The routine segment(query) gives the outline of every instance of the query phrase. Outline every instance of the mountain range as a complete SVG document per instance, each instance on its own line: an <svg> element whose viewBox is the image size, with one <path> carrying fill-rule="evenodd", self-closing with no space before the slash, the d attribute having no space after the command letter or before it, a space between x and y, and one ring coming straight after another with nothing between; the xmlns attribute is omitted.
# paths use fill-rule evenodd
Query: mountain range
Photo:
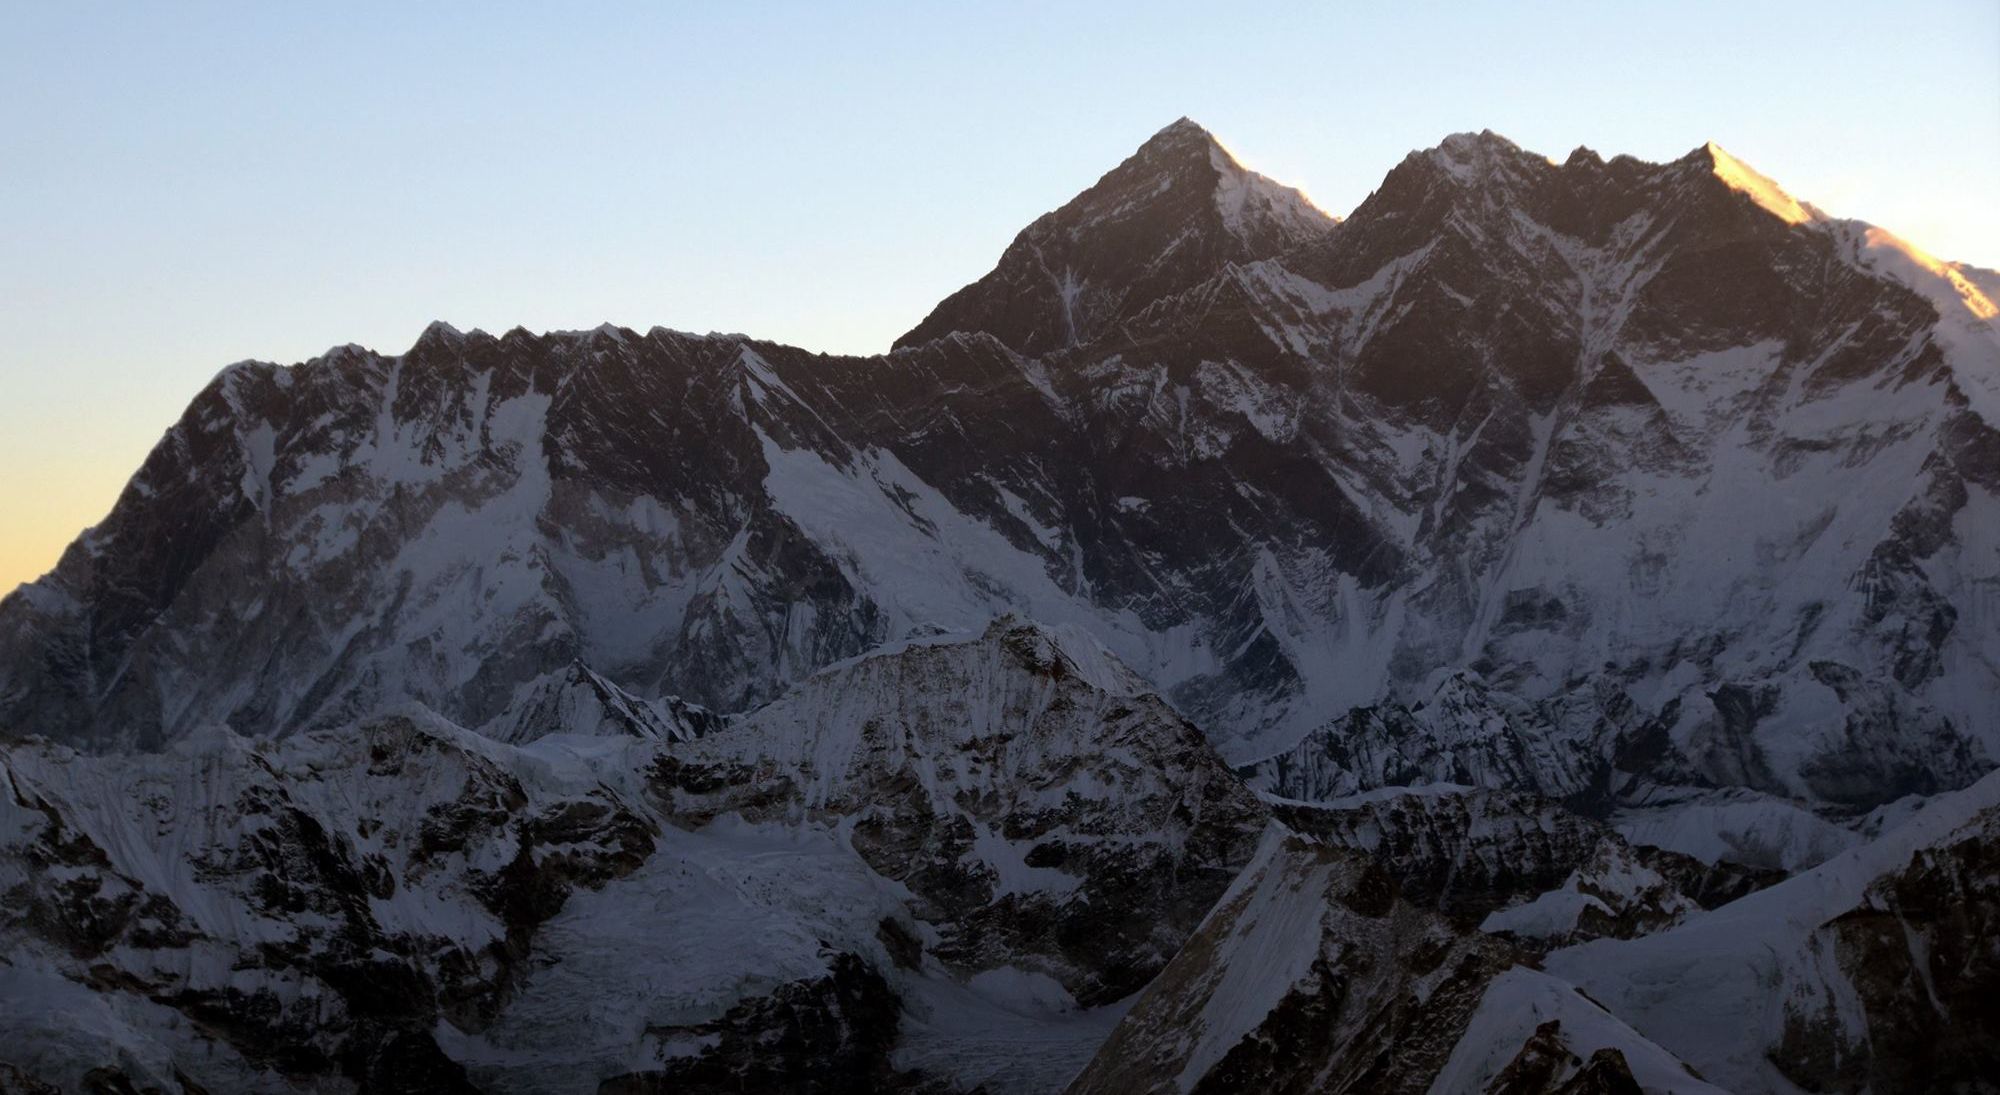
<svg viewBox="0 0 2000 1095"><path fill-rule="evenodd" d="M1995 1089L2000 970L1985 944L2000 908L2000 408L2000 272L1935 259L1878 227L1827 216L1713 144L1661 165L1581 149L1556 162L1485 131L1408 155L1344 221L1246 167L1186 118L1017 236L988 275L946 298L884 356L839 358L734 335L620 329L491 335L435 323L399 356L347 345L295 366L240 362L211 381L52 573L0 600L0 1048L0 1090L111 1090L1726 1091Z"/></svg>

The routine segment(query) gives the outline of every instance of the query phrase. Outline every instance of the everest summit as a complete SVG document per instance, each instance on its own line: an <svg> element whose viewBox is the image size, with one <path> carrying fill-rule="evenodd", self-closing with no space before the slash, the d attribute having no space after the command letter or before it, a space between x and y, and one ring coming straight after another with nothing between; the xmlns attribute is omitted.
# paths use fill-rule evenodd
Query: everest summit
<svg viewBox="0 0 2000 1095"><path fill-rule="evenodd" d="M1593 1091L1983 1090L1995 1073L1997 969L1978 952L1999 907L1992 778L2000 738L2000 274L1931 257L1879 227L1833 218L1713 144L1664 164L1579 149L1557 162L1484 131L1409 154L1344 221L1248 168L1184 118L1015 239L989 274L948 297L882 356L836 357L743 337L620 329L495 335L434 324L398 355L345 345L303 364L237 363L197 394L99 523L0 613L0 1089L662 1091L1440 1090Z"/></svg>

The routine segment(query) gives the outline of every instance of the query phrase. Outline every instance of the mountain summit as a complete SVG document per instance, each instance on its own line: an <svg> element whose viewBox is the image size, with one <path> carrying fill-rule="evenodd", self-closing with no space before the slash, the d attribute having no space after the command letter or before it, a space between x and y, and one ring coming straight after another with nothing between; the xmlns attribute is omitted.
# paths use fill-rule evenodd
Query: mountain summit
<svg viewBox="0 0 2000 1095"><path fill-rule="evenodd" d="M990 275L950 298L885 358L831 358L738 337L619 330L494 336L434 325L402 356L344 347L296 368L244 363L219 376L155 450L111 513L51 574L0 604L0 726L100 745L160 745L217 722L255 733L329 728L405 698L511 737L527 703L589 673L643 703L678 697L725 714L767 701L816 668L924 626L971 627L1004 610L1086 628L1180 704L1238 761L1282 753L1358 705L1423 702L1438 670L1474 671L1496 695L1538 704L1600 686L1612 707L1584 737L1583 783L1627 771L1616 736L1665 734L1680 757L1671 777L1861 805L1971 778L2000 745L1981 713L1994 680L1994 635L1965 623L1961 594L1996 576L1976 515L1994 484L1995 339L1971 276L1824 217L1799 220L1775 186L1709 145L1667 165L1581 153L1558 165L1492 133L1460 134L1403 160L1344 223L1236 163L1204 129L1183 118L1013 242Z"/></svg>
<svg viewBox="0 0 2000 1095"><path fill-rule="evenodd" d="M1241 165L1184 119L1016 238L995 267L879 357L834 357L738 336L618 329L493 335L434 324L399 355L345 345L297 366L239 362L209 383L53 573L0 601L0 1087L395 1090L1101 1090L1715 1091L1685 1065L1741 1090L1950 1088L1996 1074L1993 998L1999 827L2000 352L1992 272L1932 259L1877 228L1823 216L1712 145L1661 165L1580 150L1557 164L1488 131L1409 154L1343 223Z"/></svg>
<svg viewBox="0 0 2000 1095"><path fill-rule="evenodd" d="M1243 167L1203 127L1184 117L1156 133L1125 161L1063 207L1036 220L1016 237L991 273L947 298L921 323L895 342L901 348L955 332L988 332L1021 354L1040 355L1090 342L1145 305L1207 281L1227 265L1271 257L1325 235L1337 223L1300 193Z"/></svg>

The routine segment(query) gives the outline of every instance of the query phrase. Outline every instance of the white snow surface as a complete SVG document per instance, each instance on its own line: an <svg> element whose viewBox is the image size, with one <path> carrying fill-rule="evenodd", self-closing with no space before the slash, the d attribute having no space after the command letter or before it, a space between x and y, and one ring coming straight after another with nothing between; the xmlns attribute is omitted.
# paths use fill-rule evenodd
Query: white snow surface
<svg viewBox="0 0 2000 1095"><path fill-rule="evenodd" d="M1841 1019L1850 1038L1866 1037L1857 1002L1821 926L1862 902L1872 881L1907 865L1919 850L1942 842L2000 804L2000 772L1962 791L1938 799L1897 828L1779 884L1697 916L1668 931L1629 940L1598 940L1552 953L1544 960L1547 972L1576 985L1646 1037L1687 1061L1713 1082L1736 1092L1784 1092L1795 1090L1765 1056L1779 1040L1789 1013L1827 1011Z"/></svg>
<svg viewBox="0 0 2000 1095"><path fill-rule="evenodd" d="M1621 809L1612 819L1613 827L1630 842L1680 852L1712 864L1725 861L1792 871L1812 867L1861 842L1857 832L1832 823L1795 802L1747 791L1721 791L1694 795L1678 802Z"/></svg>
<svg viewBox="0 0 2000 1095"><path fill-rule="evenodd" d="M1322 545L1245 541L1241 632L1155 610L1182 599L1184 575L1160 574L1153 604L1091 588L1075 515L1053 508L1040 484L987 473L1000 512L969 514L887 447L834 444L824 452L762 424L779 413L837 435L842 408L764 352L738 346L726 378L759 441L769 503L827 553L888 636L929 624L973 630L1006 611L1089 632L1159 691L1189 706L1233 763L1269 757L1353 706L1423 699L1430 669L1486 662L1505 669L1497 686L1538 701L1610 663L1626 667L1633 699L1649 713L1681 700L1683 745L1720 683L1773 684L1787 700L1753 731L1789 795L1812 798L1798 768L1839 742L1836 700L1803 667L1824 659L1881 679L1891 667L1873 640L1922 623L1871 619L1865 594L1877 547L1925 491L1954 403L1944 384L1892 379L1926 347L1912 343L1862 377L1823 383L1776 340L1688 351L1629 333L1635 297L1660 270L1655 213L1637 212L1605 241L1584 241L1497 205L1451 227L1484 253L1523 263L1551 286L1549 306L1580 338L1584 381L1616 356L1658 406L1566 404L1526 421L1529 455L1519 466L1474 470L1494 417L1439 427L1403 420L1344 394L1352 364L1405 309L1442 244L1431 241L1356 284L1334 291L1269 259L1218 277L1258 302L1251 314L1280 350L1306 359L1329 393L1281 383L1266 361L1221 357L1176 373L1138 351L1070 364L1090 378L1088 401L1135 407L1190 459L1220 458L1251 435L1310 451L1415 577L1369 585L1337 568ZM240 365L223 378L235 408L240 490L286 543L286 580L352 585L354 600L287 629L305 671L278 681L208 681L201 663L158 658L168 734L252 704L282 717L306 707L325 670L354 685L339 713L415 699L444 709L482 687L481 668L524 648L562 650L645 702L674 692L661 659L730 627L761 638L742 653L760 687L798 680L818 668L843 621L763 605L747 534L707 545L681 512L649 495L614 497L550 476L548 394L495 398L492 373L476 373L429 419L397 412L406 358L373 358L350 346L307 368L379 368L371 428L322 452L291 449L237 397L254 374L298 383L290 371ZM1988 421L2000 420L2000 355L1981 274L1924 256L1875 228L1809 217L1793 229L1833 234L1857 268L1913 286L1941 308L1936 337L1956 390ZM2000 756L2000 731L1985 715L1996 674L1989 632L1967 618L1944 639L1939 671L1911 699ZM2000 571L2000 500L1973 483L1948 548L1921 563L1923 577L1952 604L1986 604ZM1309 218L1301 197L1244 170L1216 146L1219 209ZM1518 149L1489 134L1451 137L1436 156L1465 185L1518 169ZM1298 677L1263 690L1230 682L1231 662L1260 640L1273 643ZM1599 476L1589 507L1549 496L1558 458L1586 451ZM1717 149L1717 171L1790 223L1790 202ZM1498 498L1449 543L1426 537L1475 486ZM1051 384L1046 364L1016 358L1022 378L1066 416L1081 413L1076 388ZM176 625L190 633L258 613L263 604L192 607ZM1522 629L1507 618L1523 599L1561 605L1561 622ZM1159 499L1107 496L1101 519L1145 519ZM578 353L630 353L628 336L605 328ZM391 528L408 534L358 576L348 571ZM35 588L28 599L67 615L60 592ZM361 623L394 598L399 608L378 630ZM1350 440L1342 454L1309 439L1330 433ZM440 326L426 340L466 338Z"/></svg>
<svg viewBox="0 0 2000 1095"><path fill-rule="evenodd" d="M1575 987L1545 973L1518 966L1493 979L1455 1050L1428 1090L1433 1095L1454 1095L1483 1091L1512 1060L1542 1022L1559 1021L1562 1041L1574 1055L1586 1061L1600 1048L1619 1050L1642 1091L1650 1095L1725 1095L1724 1090L1693 1075L1681 1060L1647 1039L1577 991ZM1552 1079L1558 1084L1576 1070L1570 1068Z"/></svg>
<svg viewBox="0 0 2000 1095"><path fill-rule="evenodd" d="M613 805L645 819L655 848L636 869L597 888L576 886L556 917L536 929L534 962L493 1023L474 1034L440 1023L439 1043L482 1084L529 1093L573 1090L579 1076L600 1078L657 1065L661 1055L690 1051L648 1031L714 1020L740 1000L826 973L829 948L858 952L888 978L908 1008L896 1060L996 1092L1051 1090L1081 1066L1123 1012L1124 1003L1084 1010L1044 971L1010 965L964 974L927 957L918 970L900 969L882 948L877 925L892 918L925 935L907 888L875 872L849 845L849 825L818 809L839 796L855 765L884 763L856 753L864 725L892 720L908 732L893 763L920 772L947 810L968 793L1045 795L1053 806L1075 795L1139 796L1139 782L1166 778L1131 759L1115 789L1081 767L1066 786L1021 775L1041 757L1077 757L1118 746L1048 737L1055 684L1020 667L1023 657L1057 669L1105 705L1141 703L1135 678L1088 638L1006 621L983 634L930 636L822 671L787 698L698 741L556 733L513 746L458 727L417 706L402 711L407 729L313 733L270 742L216 730L187 737L162 754L89 755L40 741L0 749L0 889L27 877L18 849L57 810L66 829L102 848L123 883L169 899L198 938L185 949L118 949L109 962L194 988L265 989L294 1002L308 984L234 959L322 922L318 912L275 913L231 886L238 848L278 816L248 804L276 800L311 817L358 862L383 856L401 882L389 895L368 898L368 912L383 931L448 942L475 953L500 943L504 927L474 896L472 873L499 871L519 848L506 826L417 865L418 836L479 786L519 786L522 815L581 800ZM122 1062L134 1076L169 1081L174 1066L193 1068L214 1089L283 1090L285 1083L144 997L85 990L82 963L11 929L0 933L0 1040L20 1065L61 1078L70 1061ZM756 822L731 813L689 830L654 805L645 772L664 751L691 759L739 756L763 765L800 765L802 810ZM1022 863L1023 850L996 832L982 833L973 853L997 872L999 894L1036 892L1060 900L1077 879ZM1021 737L1025 720L1045 735L1014 747L999 768L953 780L938 775L968 742Z"/></svg>

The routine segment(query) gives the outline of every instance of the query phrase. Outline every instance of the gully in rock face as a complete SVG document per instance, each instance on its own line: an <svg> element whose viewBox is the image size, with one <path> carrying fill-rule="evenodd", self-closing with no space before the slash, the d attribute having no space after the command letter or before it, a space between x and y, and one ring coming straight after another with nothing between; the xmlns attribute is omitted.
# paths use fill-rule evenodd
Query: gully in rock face
<svg viewBox="0 0 2000 1095"><path fill-rule="evenodd" d="M1989 271L1930 260L1876 227L1830 218L1711 143L1664 164L1579 150L1558 163L1484 131L1408 155L1344 221L1248 168L1184 118L1013 241L991 273L946 298L884 356L837 358L743 337L618 328L495 335L434 324L398 356L345 345L300 365L236 364L198 393L102 522L0 611L0 1089L674 1091L1708 1091L1982 1089L1996 1073L1995 970L1979 951L1994 912L2000 636L1983 610L2000 578L2000 350Z"/></svg>

